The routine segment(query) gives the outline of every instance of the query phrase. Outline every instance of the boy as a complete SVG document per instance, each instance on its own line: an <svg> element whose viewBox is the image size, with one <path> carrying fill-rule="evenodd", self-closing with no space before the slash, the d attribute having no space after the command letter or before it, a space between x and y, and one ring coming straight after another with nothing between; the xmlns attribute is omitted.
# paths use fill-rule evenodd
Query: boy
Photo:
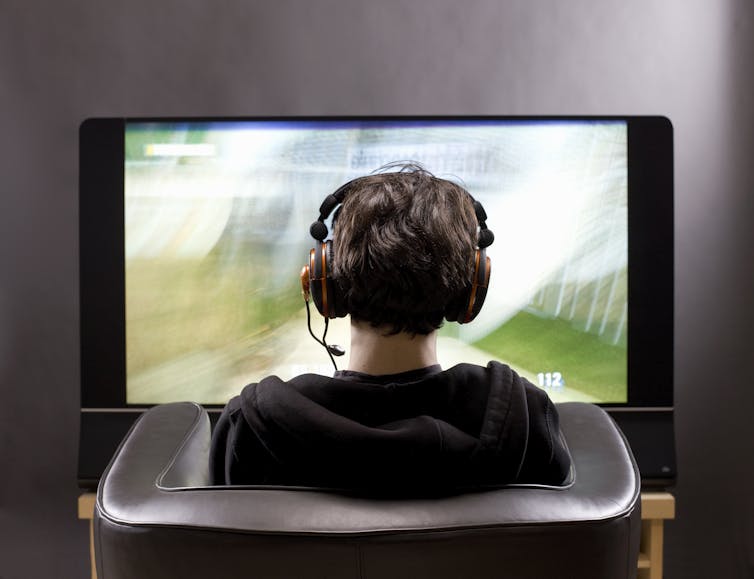
<svg viewBox="0 0 754 579"><path fill-rule="evenodd" d="M214 484L268 484L297 485L383 492L428 492L513 483L561 484L567 478L571 461L559 432L557 411L547 395L501 363L491 362L486 367L464 364L442 371L436 355L437 330L445 319L464 323L474 318L483 304L490 266L484 250L494 238L486 227L484 211L460 185L436 177L414 164L352 180L326 199L310 231L317 241L303 280L307 305L309 294L326 319L351 314L351 337L349 367L330 378L306 373L287 382L273 376L248 386L227 404L214 431L210 458ZM325 220L336 206L332 240L327 242ZM321 341L331 354L337 351Z"/></svg>

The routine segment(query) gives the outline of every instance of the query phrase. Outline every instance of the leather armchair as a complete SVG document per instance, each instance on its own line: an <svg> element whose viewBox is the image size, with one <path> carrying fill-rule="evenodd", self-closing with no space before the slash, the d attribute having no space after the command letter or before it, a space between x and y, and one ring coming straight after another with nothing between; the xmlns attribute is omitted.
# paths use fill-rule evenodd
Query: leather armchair
<svg viewBox="0 0 754 579"><path fill-rule="evenodd" d="M153 407L138 420L119 448L99 484L94 520L96 561L99 579L139 578L352 578L537 578L622 579L636 576L640 526L640 479L632 454L620 431L601 408L583 403L559 404L561 426L573 459L573 479L564 487L513 485L498 489L423 499L369 498L302 488L209 487L208 458L210 425L206 411L194 403L176 403Z"/></svg>

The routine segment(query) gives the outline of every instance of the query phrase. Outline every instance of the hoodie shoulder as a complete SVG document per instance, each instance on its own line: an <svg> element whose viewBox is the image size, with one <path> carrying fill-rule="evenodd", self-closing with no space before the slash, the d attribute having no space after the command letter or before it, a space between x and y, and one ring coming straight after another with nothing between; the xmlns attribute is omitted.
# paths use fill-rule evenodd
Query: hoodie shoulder
<svg viewBox="0 0 754 579"><path fill-rule="evenodd" d="M557 408L545 391L526 380L526 393L529 411L529 440L525 460L520 473L520 482L529 482L559 486L566 480L570 472L571 464L570 455L560 428Z"/></svg>
<svg viewBox="0 0 754 579"><path fill-rule="evenodd" d="M557 409L545 391L536 386L506 365L492 360L486 367L469 364L460 364L448 371L472 381L486 381L488 385L487 401L480 438L482 444L481 455L497 461L497 465L493 468L497 481L524 483L561 485L570 472L571 460L560 429Z"/></svg>

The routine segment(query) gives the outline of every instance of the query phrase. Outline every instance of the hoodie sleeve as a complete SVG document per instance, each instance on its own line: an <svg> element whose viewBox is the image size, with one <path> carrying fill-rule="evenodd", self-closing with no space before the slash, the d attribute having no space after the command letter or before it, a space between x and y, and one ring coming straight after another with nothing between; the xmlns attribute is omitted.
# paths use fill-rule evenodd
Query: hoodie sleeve
<svg viewBox="0 0 754 579"><path fill-rule="evenodd" d="M570 456L561 434L557 409L548 396L546 392L526 381L525 387L529 411L529 434L525 458L517 482L522 483L527 482L554 485L562 485L570 472L571 463Z"/></svg>

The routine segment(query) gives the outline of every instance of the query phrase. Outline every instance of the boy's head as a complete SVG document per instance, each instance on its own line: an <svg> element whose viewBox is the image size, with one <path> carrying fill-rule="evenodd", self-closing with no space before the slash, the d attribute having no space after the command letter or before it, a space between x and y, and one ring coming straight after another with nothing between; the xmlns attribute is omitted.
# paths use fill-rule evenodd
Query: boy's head
<svg viewBox="0 0 754 579"><path fill-rule="evenodd" d="M348 311L354 320L366 322L392 333L405 332L416 334L427 334L440 327L448 304L455 300L471 285L478 237L478 224L471 196L464 188L450 181L438 178L416 165L402 165L397 171L374 174L349 182L342 204L335 214L333 229L334 262L332 276L346 302Z"/></svg>

